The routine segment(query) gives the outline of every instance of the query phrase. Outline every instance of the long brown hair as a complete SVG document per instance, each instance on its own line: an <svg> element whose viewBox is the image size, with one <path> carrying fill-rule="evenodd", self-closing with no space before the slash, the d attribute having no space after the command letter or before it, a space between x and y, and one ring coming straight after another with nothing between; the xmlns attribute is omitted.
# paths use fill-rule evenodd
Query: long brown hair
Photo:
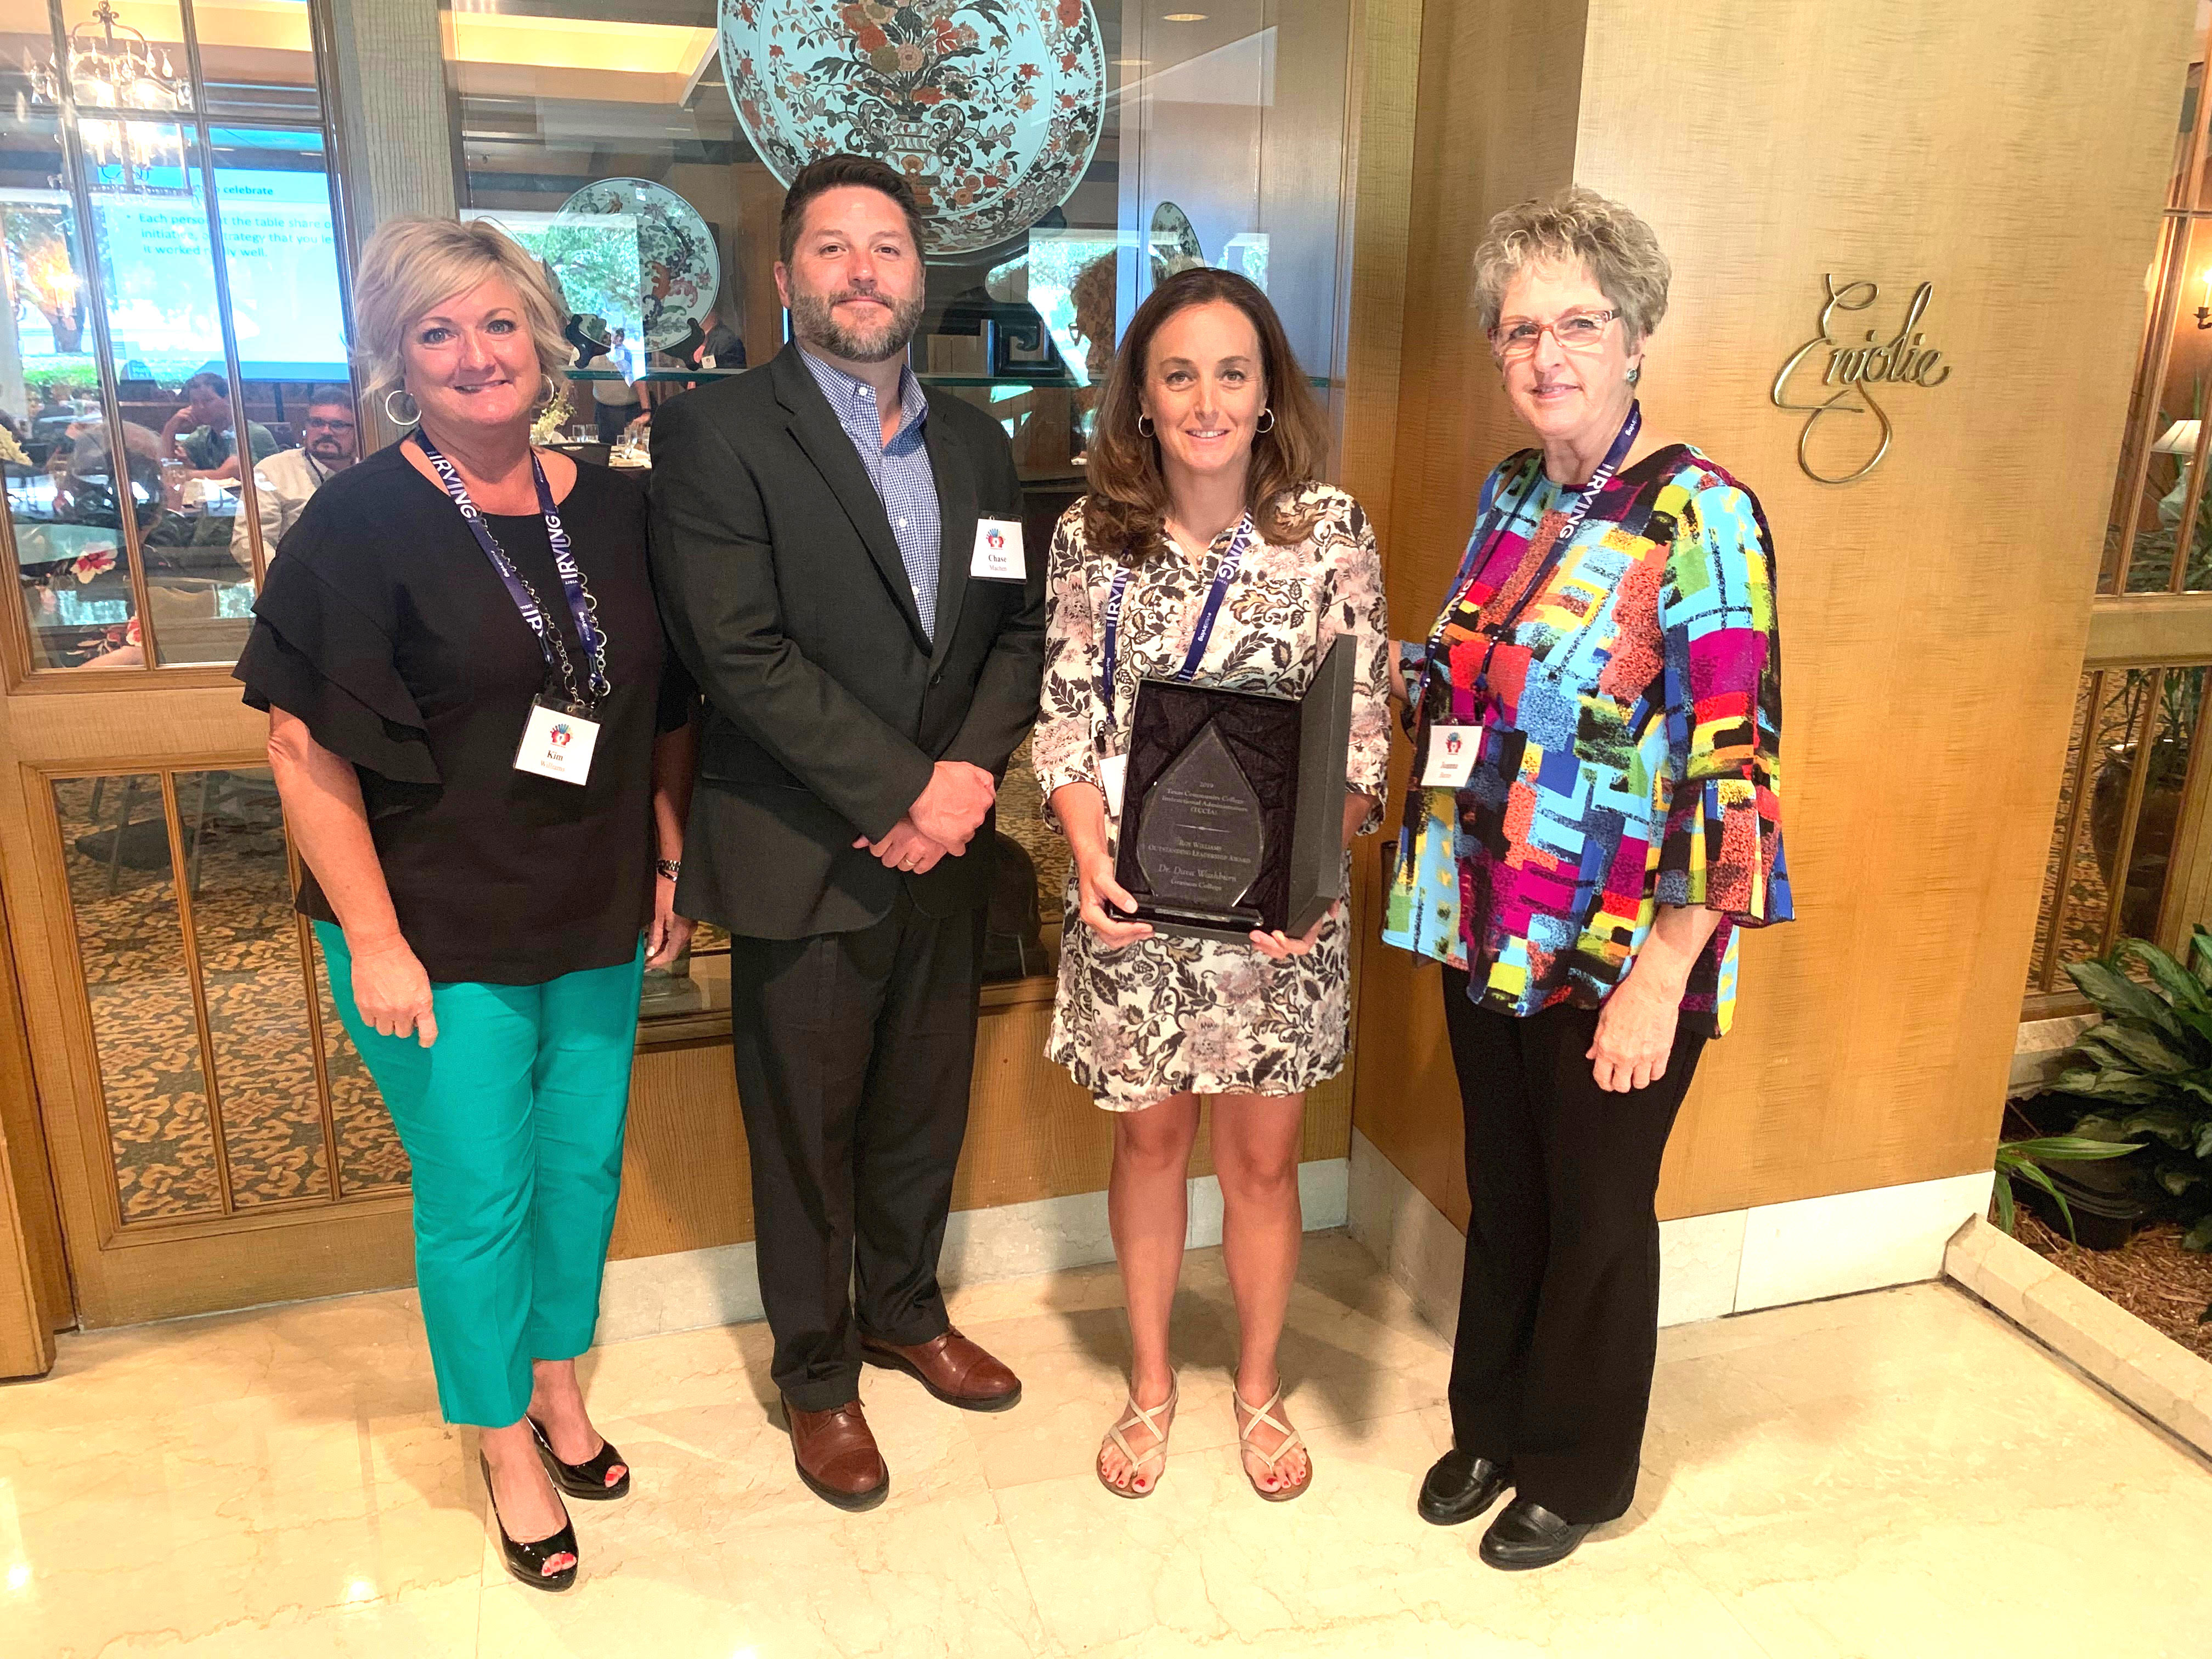
<svg viewBox="0 0 2212 1659"><path fill-rule="evenodd" d="M1310 530L1316 514L1292 508L1292 492L1318 478L1328 444L1324 418L1271 303L1260 288L1242 275L1208 267L1194 267L1166 278L1138 307L1109 372L1088 450L1085 530L1090 545L1139 564L1165 548L1167 493L1155 437L1139 432L1140 392L1153 337L1170 318L1190 307L1217 301L1233 303L1251 320L1259 341L1273 428L1255 436L1247 487L1247 505L1262 537L1277 545L1296 543Z"/></svg>

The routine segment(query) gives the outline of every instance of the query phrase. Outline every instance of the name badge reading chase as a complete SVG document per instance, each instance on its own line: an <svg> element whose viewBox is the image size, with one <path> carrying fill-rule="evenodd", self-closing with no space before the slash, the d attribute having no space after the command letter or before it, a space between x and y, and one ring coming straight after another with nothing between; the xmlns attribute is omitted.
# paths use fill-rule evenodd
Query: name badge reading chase
<svg viewBox="0 0 2212 1659"><path fill-rule="evenodd" d="M1027 577L1021 524L1017 521L986 518L978 521L969 574L974 579L1020 581Z"/></svg>
<svg viewBox="0 0 2212 1659"><path fill-rule="evenodd" d="M534 698L514 764L517 769L581 786L586 782L600 725L574 706L541 696Z"/></svg>

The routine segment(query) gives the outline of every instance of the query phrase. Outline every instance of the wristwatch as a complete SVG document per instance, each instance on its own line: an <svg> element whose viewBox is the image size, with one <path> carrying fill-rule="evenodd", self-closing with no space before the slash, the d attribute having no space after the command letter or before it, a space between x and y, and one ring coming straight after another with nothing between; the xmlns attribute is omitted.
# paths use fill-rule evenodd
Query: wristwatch
<svg viewBox="0 0 2212 1659"><path fill-rule="evenodd" d="M654 866L657 874L672 881L679 878L682 866L679 860L655 859Z"/></svg>

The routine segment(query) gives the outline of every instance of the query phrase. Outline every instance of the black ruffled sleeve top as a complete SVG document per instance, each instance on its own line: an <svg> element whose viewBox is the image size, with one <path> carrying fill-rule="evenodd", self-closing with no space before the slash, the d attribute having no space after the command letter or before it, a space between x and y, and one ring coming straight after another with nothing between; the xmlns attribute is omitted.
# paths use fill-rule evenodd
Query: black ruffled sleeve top
<svg viewBox="0 0 2212 1659"><path fill-rule="evenodd" d="M665 644L647 569L646 496L633 479L585 464L560 510L607 640L611 692L597 710L603 727L585 786L516 770L513 763L530 707L547 677L536 639L450 500L393 446L338 475L315 494L281 545L255 606L256 623L235 671L249 705L296 715L321 746L354 764L399 927L433 981L528 984L629 960L650 910L653 890L652 757L655 736L689 718L692 687ZM555 618L580 674L586 659L564 602L542 516L486 518L486 522ZM308 916L337 920L310 871L297 901Z"/></svg>

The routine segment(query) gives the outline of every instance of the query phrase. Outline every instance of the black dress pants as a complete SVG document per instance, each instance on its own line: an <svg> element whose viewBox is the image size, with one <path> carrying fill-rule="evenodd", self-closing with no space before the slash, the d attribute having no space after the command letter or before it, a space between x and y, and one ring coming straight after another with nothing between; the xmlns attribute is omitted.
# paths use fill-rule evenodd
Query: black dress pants
<svg viewBox="0 0 2212 1659"><path fill-rule="evenodd" d="M900 1345L929 1342L948 1328L937 1270L968 1114L980 985L984 912L979 908L942 919L921 915L902 893L887 916L860 931L786 941L732 937L731 971L733 1064L749 1146L761 1292L774 1340L772 1378L799 1409L829 1410L857 1398L860 1331Z"/></svg>
<svg viewBox="0 0 2212 1659"><path fill-rule="evenodd" d="M1599 1014L1563 1005L1524 1019L1478 1007L1468 999L1468 975L1447 966L1443 975L1449 1036L1465 1110L1468 1178L1472 1206L1449 1396L1457 1449L1514 1466L1517 1494L1575 1523L1601 1523L1626 1512L1634 1492L1656 1355L1660 1261L1655 1200L1663 1150L1705 1039L1679 1030L1663 1079L1626 1095L1600 1090L1589 1058Z"/></svg>

